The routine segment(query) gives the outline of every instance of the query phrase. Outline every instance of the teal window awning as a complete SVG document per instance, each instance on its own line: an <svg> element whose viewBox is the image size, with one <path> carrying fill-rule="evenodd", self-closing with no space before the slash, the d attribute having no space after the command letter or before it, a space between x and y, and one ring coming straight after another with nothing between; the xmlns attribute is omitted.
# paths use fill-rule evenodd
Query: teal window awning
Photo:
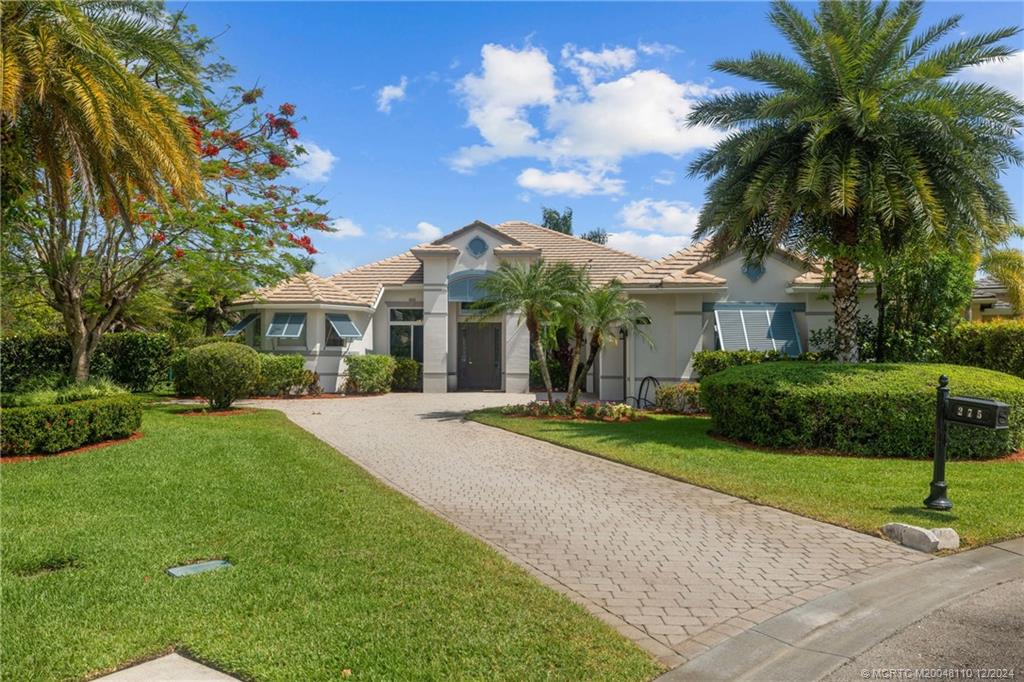
<svg viewBox="0 0 1024 682"><path fill-rule="evenodd" d="M358 329L347 314L328 314L326 317L329 325L338 337L345 339L358 339L362 337L362 333Z"/></svg>
<svg viewBox="0 0 1024 682"><path fill-rule="evenodd" d="M800 355L802 347L793 309L758 306L749 308L733 307L714 310L719 347L724 350L747 350L776 351L792 356Z"/></svg>
<svg viewBox="0 0 1024 682"><path fill-rule="evenodd" d="M266 333L266 337L271 338L300 338L303 334L306 321L306 313L275 313Z"/></svg>
<svg viewBox="0 0 1024 682"><path fill-rule="evenodd" d="M259 313L254 313L247 315L241 320L230 328L224 335L224 337L233 337L242 333L260 317Z"/></svg>

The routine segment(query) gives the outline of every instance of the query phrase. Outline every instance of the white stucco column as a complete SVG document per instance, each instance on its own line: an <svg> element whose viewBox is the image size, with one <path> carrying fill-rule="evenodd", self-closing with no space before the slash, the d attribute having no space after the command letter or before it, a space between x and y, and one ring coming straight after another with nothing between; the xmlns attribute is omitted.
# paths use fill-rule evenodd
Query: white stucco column
<svg viewBox="0 0 1024 682"><path fill-rule="evenodd" d="M447 282L450 268L449 253L414 249L413 253L424 262L423 306L423 393L444 393L448 391L449 315L448 286Z"/></svg>
<svg viewBox="0 0 1024 682"><path fill-rule="evenodd" d="M530 335L522 317L518 315L505 315L503 322L504 348L505 355L502 365L504 369L504 389L506 393L527 393L529 389L529 369Z"/></svg>

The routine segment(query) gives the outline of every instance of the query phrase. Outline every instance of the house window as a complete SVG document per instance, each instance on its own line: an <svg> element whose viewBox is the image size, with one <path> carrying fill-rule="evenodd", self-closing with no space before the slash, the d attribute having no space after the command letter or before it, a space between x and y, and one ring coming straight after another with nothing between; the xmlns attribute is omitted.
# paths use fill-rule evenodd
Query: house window
<svg viewBox="0 0 1024 682"><path fill-rule="evenodd" d="M467 248L471 255L477 258L481 257L488 251L488 245L483 239L478 236L470 240L467 246Z"/></svg>
<svg viewBox="0 0 1024 682"><path fill-rule="evenodd" d="M423 362L423 310L416 308L391 308L389 312L390 331L389 336L389 350L391 355L395 357L410 357L421 363Z"/></svg>
<svg viewBox="0 0 1024 682"><path fill-rule="evenodd" d="M252 313L247 315L237 323L230 328L224 335L224 337L234 337L246 331L248 327L254 323L260 316L258 313Z"/></svg>
<svg viewBox="0 0 1024 682"><path fill-rule="evenodd" d="M277 346L306 347L306 313L275 313L270 325L269 324L265 337L274 339Z"/></svg>
<svg viewBox="0 0 1024 682"><path fill-rule="evenodd" d="M716 333L719 348L725 350L743 350L778 351L791 356L799 355L802 351L801 343L793 310L766 306L762 307L715 309Z"/></svg>
<svg viewBox="0 0 1024 682"><path fill-rule="evenodd" d="M361 338L362 335L351 319L348 314L326 314L325 337L325 347L344 347L349 340Z"/></svg>

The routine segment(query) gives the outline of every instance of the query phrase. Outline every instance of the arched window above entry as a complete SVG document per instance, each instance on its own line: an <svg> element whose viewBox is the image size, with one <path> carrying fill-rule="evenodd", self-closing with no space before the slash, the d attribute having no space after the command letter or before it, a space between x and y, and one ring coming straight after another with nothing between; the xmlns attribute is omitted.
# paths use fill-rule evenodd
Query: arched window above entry
<svg viewBox="0 0 1024 682"><path fill-rule="evenodd" d="M479 282L489 276L490 272L482 270L468 270L455 273L448 277L448 297L451 302L474 302L481 299L484 293L476 286Z"/></svg>

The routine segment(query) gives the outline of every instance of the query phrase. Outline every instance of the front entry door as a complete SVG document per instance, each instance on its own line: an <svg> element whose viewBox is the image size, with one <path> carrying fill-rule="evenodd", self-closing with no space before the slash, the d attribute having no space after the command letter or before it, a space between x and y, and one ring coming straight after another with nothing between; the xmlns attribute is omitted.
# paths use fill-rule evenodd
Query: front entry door
<svg viewBox="0 0 1024 682"><path fill-rule="evenodd" d="M458 323L458 390L501 390L501 361L502 355L501 324L493 323Z"/></svg>

